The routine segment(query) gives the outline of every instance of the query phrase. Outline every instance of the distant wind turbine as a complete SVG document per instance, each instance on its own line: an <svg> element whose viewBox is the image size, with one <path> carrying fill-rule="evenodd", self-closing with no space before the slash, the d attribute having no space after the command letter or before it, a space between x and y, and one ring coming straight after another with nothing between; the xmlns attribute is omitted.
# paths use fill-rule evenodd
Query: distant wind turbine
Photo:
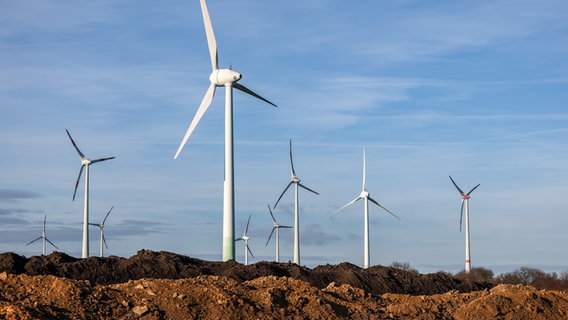
<svg viewBox="0 0 568 320"><path fill-rule="evenodd" d="M290 156L291 176L291 180L286 187L279 197L274 206L275 208L283 196L292 184L296 185L295 186L295 201L294 236L294 263L300 265L300 255L299 222L299 195L298 191L299 187L301 187L319 196L319 193L307 187L300 183L301 180L297 177L294 168L293 164L292 149L292 142L290 139Z"/></svg>
<svg viewBox="0 0 568 320"><path fill-rule="evenodd" d="M369 267L370 256L369 233L369 206L368 202L370 201L400 220L401 219L372 198L366 188L366 160L365 149L363 149L363 177L362 190L359 196L354 199L350 202L345 205L334 212L330 217L336 214L341 210L354 203L362 199L364 200L364 269Z"/></svg>
<svg viewBox="0 0 568 320"><path fill-rule="evenodd" d="M84 168L85 170L85 181L84 204L83 229L82 256L82 258L87 258L89 255L89 234L88 230L89 216L89 166L98 162L114 159L116 157L110 157L93 160L86 158L84 154L80 151L75 142L71 136L68 130L66 129L67 134L69 137L81 160L81 166L80 170L75 186L73 196L73 201L74 201L81 176Z"/></svg>
<svg viewBox="0 0 568 320"><path fill-rule="evenodd" d="M100 250L99 257L103 257L103 244L104 242L104 246L108 249L108 244L107 246L106 240L104 236L104 230L105 222L109 215L113 209L113 207L111 207L111 208L106 215L100 224L93 223L89 223L89 225L96 226L100 228Z"/></svg>
<svg viewBox="0 0 568 320"><path fill-rule="evenodd" d="M470 245L469 222L469 201L470 195L476 188L480 186L480 184L478 184L474 187L467 193L463 192L454 181L451 176L449 176L453 184L456 188L462 197L461 203L460 224L460 231L461 233L462 220L465 206L465 243L466 241L465 248L465 272L469 274L471 270L470 249Z"/></svg>
<svg viewBox="0 0 568 320"><path fill-rule="evenodd" d="M236 241L243 241L245 246L244 253L245 265L248 265L248 254L249 252L254 259L254 256L248 245L248 241L250 238L248 235L248 230L251 217L251 215L249 215L249 216L243 236L235 240Z"/></svg>
<svg viewBox="0 0 568 320"><path fill-rule="evenodd" d="M42 255L45 255L46 253L46 242L47 242L57 249L59 248L53 244L46 236L46 214L44 217L43 230L41 236L26 244L26 246L27 246L41 239L43 240L42 243Z"/></svg>
<svg viewBox="0 0 568 320"><path fill-rule="evenodd" d="M272 219L273 225L272 231L271 232L266 243L266 247L275 231L276 232L275 236L276 252L276 262L279 262L279 229L282 228L292 228L292 226L289 226L279 225L275 219L271 209L269 205L268 204L268 209Z"/></svg>
<svg viewBox="0 0 568 320"><path fill-rule="evenodd" d="M205 29L211 61L212 69L209 79L211 83L174 157L176 159L203 115L209 107L213 99L217 87L226 87L225 104L225 168L223 219L223 260L235 259L234 234L234 175L233 130L233 108L232 89L233 87L263 101L275 106L275 104L262 97L238 82L241 78L241 74L231 69L219 69L217 47L212 25L205 0L200 0Z"/></svg>

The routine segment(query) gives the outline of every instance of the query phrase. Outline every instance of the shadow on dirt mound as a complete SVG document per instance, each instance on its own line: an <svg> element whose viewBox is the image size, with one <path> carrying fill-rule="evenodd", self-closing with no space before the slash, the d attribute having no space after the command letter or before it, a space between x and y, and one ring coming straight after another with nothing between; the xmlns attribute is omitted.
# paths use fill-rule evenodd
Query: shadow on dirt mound
<svg viewBox="0 0 568 320"><path fill-rule="evenodd" d="M242 282L266 276L289 277L305 281L320 289L327 287L330 283L347 284L375 295L387 293L395 293L417 295L428 295L445 293L454 290L461 292L477 291L490 288L492 284L461 281L443 273L419 274L382 266L375 266L364 269L349 263L342 263L338 265L323 265L312 269L291 263L259 262L246 266L231 260L224 262L202 260L162 251L139 250L137 254L129 258L113 256L103 258L93 257L78 259L59 252L54 252L46 256L33 256L29 258L8 252L0 255L0 271L13 274L42 275L52 275L71 279L88 280L94 284L108 284L121 283L144 278L169 279L193 278L202 275L215 275L229 278Z"/></svg>

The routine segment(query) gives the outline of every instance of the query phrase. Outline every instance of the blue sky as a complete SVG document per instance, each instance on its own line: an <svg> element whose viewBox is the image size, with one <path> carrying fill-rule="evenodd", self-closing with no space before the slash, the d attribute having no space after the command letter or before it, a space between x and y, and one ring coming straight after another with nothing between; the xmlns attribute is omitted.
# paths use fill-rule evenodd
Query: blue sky
<svg viewBox="0 0 568 320"><path fill-rule="evenodd" d="M387 265L395 261L406 261L423 272L463 270L465 233L459 231L460 197L447 176L451 175L467 191L480 182L470 201L472 265L508 272L523 264L555 271L568 271L565 195L568 190L568 22L565 17L568 4L563 0L470 2L466 1L360 1L356 3L332 0L274 2L209 0L208 5L218 44L220 67L232 67L243 74L242 83L279 105L277 109L238 91L234 94L236 235L240 236L251 213L250 244L256 260L274 260L274 243L264 246L272 225L266 204L273 204L290 179L288 144L293 139L295 171L304 184L320 193L319 197L305 191L300 194L301 263L308 266L345 261L363 265L363 204L359 202L331 219L327 216L357 196L361 190L363 146L367 153L367 188L373 197L403 220L398 220L371 205L371 264ZM68 255L81 256L83 182L74 203L71 199L80 161L65 133L68 128L84 154L91 159L112 156L116 159L91 166L91 222L99 222L113 205L105 231L110 254L129 257L141 249L164 250L210 260L221 260L224 90L220 90L178 159L172 158L209 84L210 63L199 1L1 1L0 19L0 252L10 251L29 256L41 253L41 244L24 245L40 235L43 217L47 213L47 237ZM281 224L293 225L293 194L285 195L274 213ZM292 230L281 231L281 261L292 260ZM97 229L91 229L91 255L98 254ZM242 243L236 244L237 261L243 261Z"/></svg>

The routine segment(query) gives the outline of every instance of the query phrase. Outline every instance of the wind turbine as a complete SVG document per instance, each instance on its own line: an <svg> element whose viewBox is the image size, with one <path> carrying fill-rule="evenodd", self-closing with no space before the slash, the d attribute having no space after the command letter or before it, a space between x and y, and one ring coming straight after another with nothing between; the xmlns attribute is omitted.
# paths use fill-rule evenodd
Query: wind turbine
<svg viewBox="0 0 568 320"><path fill-rule="evenodd" d="M217 87L224 86L226 90L225 99L225 143L224 194L223 217L223 260L235 259L234 234L234 175L233 130L233 110L232 89L233 87L268 103L276 107L275 104L262 97L238 82L241 78L241 74L231 69L218 69L218 60L217 47L212 25L205 0L200 0L205 29L211 61L212 68L212 72L209 77L210 85L174 157L176 159L200 120L209 107L213 99Z"/></svg>
<svg viewBox="0 0 568 320"><path fill-rule="evenodd" d="M93 160L88 159L79 149L70 134L68 130L66 129L67 134L69 137L81 160L81 166L74 190L73 197L73 201L74 201L81 176L84 168L85 170L85 181L84 204L83 229L82 256L82 258L87 258L89 255L89 234L88 230L89 216L89 166L98 162L114 159L116 157L110 157Z"/></svg>
<svg viewBox="0 0 568 320"><path fill-rule="evenodd" d="M301 180L297 177L294 168L293 164L292 151L292 142L290 139L290 154L291 176L291 180L287 186L279 197L274 206L275 209L277 205L282 197L293 183L295 186L295 201L294 236L294 263L300 265L300 251L299 242L300 244L299 235L299 201L298 192L299 186L319 196L319 193L307 187L300 183Z"/></svg>
<svg viewBox="0 0 568 320"><path fill-rule="evenodd" d="M465 272L468 273L471 271L470 250L470 246L469 223L469 202L470 194L481 184L478 184L474 187L467 193L465 193L460 189L451 176L449 176L453 184L456 188L462 197L461 203L460 224L460 233L461 231L462 219L464 211L464 205L465 207L465 229L466 227L465 236L465 242L466 240L465 248L466 252L465 253Z"/></svg>
<svg viewBox="0 0 568 320"><path fill-rule="evenodd" d="M370 195L366 188L366 160L365 149L363 149L363 177L362 190L359 196L354 199L353 200L334 212L330 217L336 214L341 210L354 203L362 199L364 200L364 269L369 267L370 256L369 233L369 206L368 202L370 201L400 220L400 218L393 213L387 209L374 199Z"/></svg>
<svg viewBox="0 0 568 320"><path fill-rule="evenodd" d="M59 248L53 244L46 236L46 214L44 217L43 229L42 234L41 236L26 244L26 246L27 246L33 243L38 240L42 239L42 255L45 255L46 253L46 242L48 242L54 247L57 249Z"/></svg>
<svg viewBox="0 0 568 320"><path fill-rule="evenodd" d="M93 223L89 223L89 225L96 226L100 228L100 252L99 257L103 257L103 244L104 242L104 246L108 249L108 244L107 246L106 240L104 236L104 225L106 220L113 209L113 207L111 207L111 208L106 215L100 224Z"/></svg>
<svg viewBox="0 0 568 320"><path fill-rule="evenodd" d="M254 256L248 245L248 241L250 238L248 235L248 230L251 217L251 215L249 215L249 216L243 236L235 240L236 241L244 241L245 247L244 253L245 261L245 265L248 265L248 254L249 252L254 259Z"/></svg>
<svg viewBox="0 0 568 320"><path fill-rule="evenodd" d="M268 206L269 212L271 216L273 224L273 227L271 232L266 243L266 247L267 246L271 238L275 231L276 231L275 237L276 249L276 262L279 262L279 229L282 228L292 228L292 226L289 226L279 225L275 219L271 209L269 205Z"/></svg>

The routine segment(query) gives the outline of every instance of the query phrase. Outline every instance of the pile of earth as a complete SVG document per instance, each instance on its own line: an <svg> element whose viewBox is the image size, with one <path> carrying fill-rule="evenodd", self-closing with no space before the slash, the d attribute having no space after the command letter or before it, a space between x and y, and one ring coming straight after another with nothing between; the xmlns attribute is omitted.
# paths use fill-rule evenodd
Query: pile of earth
<svg viewBox="0 0 568 320"><path fill-rule="evenodd" d="M374 295L391 293L431 295L451 291L468 292L491 288L490 284L461 281L445 273L422 274L381 266L374 266L366 269L347 263L336 265L323 265L312 269L292 263L259 262L246 266L231 260L224 262L202 260L167 252L156 252L148 250L140 250L137 254L129 258L113 256L103 258L95 257L80 259L56 252L46 256L33 256L29 258L11 253L0 254L0 271L12 274L43 275L50 275L78 280L88 280L94 284L112 284L141 279L178 279L193 278L204 275L211 275L233 279L240 283L267 276L286 277L304 281L319 289L325 288L332 282L349 285Z"/></svg>
<svg viewBox="0 0 568 320"><path fill-rule="evenodd" d="M364 269L347 263L322 266L311 269L288 263L259 262L246 267L235 262L210 262L165 252L143 251L128 259L116 257L77 259L57 252L47 256L26 258L12 253L0 254L0 319L419 319L568 319L568 292L538 290L529 286L500 285L492 288L487 284L465 283L442 273L423 275L380 266Z"/></svg>

